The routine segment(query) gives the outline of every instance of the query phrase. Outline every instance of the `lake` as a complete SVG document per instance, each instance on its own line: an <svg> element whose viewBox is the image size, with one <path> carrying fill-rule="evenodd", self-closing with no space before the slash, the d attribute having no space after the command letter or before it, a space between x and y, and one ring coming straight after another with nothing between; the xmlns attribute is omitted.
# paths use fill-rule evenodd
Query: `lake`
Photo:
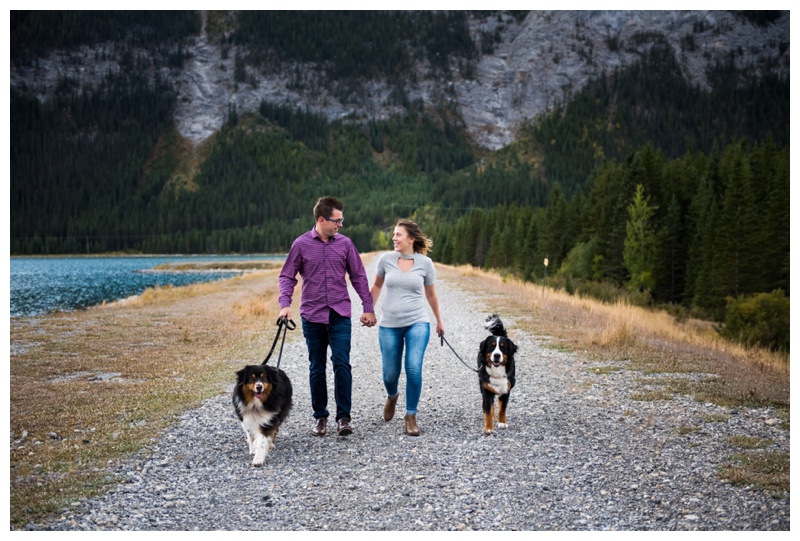
<svg viewBox="0 0 800 541"><path fill-rule="evenodd" d="M277 255L222 256L177 256L106 257L80 257L10 258L10 316L15 317L41 315L58 310L71 311L140 294L148 287L172 285L177 286L213 281L232 276L232 272L187 272L151 271L155 266L167 263L192 263L263 260L283 260L285 256Z"/></svg>

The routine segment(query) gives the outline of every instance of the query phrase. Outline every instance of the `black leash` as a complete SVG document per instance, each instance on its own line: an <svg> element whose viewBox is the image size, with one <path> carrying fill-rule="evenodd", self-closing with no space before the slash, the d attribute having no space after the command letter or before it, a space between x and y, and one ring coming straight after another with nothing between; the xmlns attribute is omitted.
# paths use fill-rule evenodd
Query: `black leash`
<svg viewBox="0 0 800 541"><path fill-rule="evenodd" d="M445 339L444 334L440 334L440 342L443 347L445 343L450 348L461 363L474 372L478 373L479 371L469 366L458 354L453 348L447 340Z"/></svg>
<svg viewBox="0 0 800 541"><path fill-rule="evenodd" d="M279 336L281 335L281 327L283 327L283 335L276 368L279 368L285 339L287 330L294 330L297 326L291 319L285 318L279 318L276 323L278 327L278 331L277 332L271 348L265 359L261 364L265 365L269 359L273 352Z"/></svg>

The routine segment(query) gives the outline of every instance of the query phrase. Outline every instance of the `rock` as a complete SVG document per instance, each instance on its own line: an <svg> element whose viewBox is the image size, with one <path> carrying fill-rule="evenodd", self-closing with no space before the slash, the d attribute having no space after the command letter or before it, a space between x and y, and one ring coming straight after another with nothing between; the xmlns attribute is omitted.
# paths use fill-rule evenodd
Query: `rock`
<svg viewBox="0 0 800 541"><path fill-rule="evenodd" d="M436 106L444 99L455 102L476 144L494 150L513 142L521 125L581 89L589 79L635 62L654 41L663 40L673 47L689 82L705 87L708 67L732 57L739 66L768 66L788 76L789 70L789 49L780 56L779 45L789 43L789 12L785 12L775 23L761 27L738 18L730 11L630 11L531 11L521 23L506 14L469 17L469 27L473 41L480 42L482 32L501 37L492 53L480 55L472 78L463 78L455 67L446 82L429 78L426 66L419 65L404 83L409 100ZM197 145L222 128L232 106L238 113L257 112L263 100L324 113L330 120L339 120L354 113L360 118L386 118L403 110L389 99L393 89L387 81L364 81L364 98L357 104L344 104L331 94L313 66L277 62L258 69L247 65L248 82L233 82L235 56L247 57L247 52L227 43L227 54L205 34L205 12L202 35L190 38L183 46L189 57L180 71L164 67L151 72L172 81L178 90L175 124L182 136ZM11 64L11 87L47 99L64 77L78 81L81 86L95 85L120 68L113 53L115 42L80 48L77 54L53 50L34 65ZM303 70L307 79L304 89L296 89L291 83L294 71ZM137 49L134 54L146 58L150 53ZM686 36L691 37L692 47L685 47Z"/></svg>

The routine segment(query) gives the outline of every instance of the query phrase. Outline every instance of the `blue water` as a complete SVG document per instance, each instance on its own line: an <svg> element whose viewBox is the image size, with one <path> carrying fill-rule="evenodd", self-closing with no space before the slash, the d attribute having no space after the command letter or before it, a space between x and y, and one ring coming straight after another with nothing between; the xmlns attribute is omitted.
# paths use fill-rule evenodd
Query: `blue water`
<svg viewBox="0 0 800 541"><path fill-rule="evenodd" d="M172 256L144 257L66 257L44 258L10 258L10 317L35 316L58 310L71 311L140 294L148 287L172 285L177 286L217 280L230 277L231 273L136 272L171 262L194 262L281 259L285 256L260 255L256 256Z"/></svg>

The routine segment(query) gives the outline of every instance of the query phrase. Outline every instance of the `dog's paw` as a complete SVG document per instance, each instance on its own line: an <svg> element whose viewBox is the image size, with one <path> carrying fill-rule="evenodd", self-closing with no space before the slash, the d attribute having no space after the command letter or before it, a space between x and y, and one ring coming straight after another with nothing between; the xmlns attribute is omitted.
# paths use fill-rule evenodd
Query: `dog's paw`
<svg viewBox="0 0 800 541"><path fill-rule="evenodd" d="M498 422L497 427L500 428L505 429L509 427L508 423L502 423Z"/></svg>
<svg viewBox="0 0 800 541"><path fill-rule="evenodd" d="M270 447L270 440L264 437L260 437L256 439L254 447L255 451L254 456L252 463L253 467L259 467L263 465L268 455Z"/></svg>
<svg viewBox="0 0 800 541"><path fill-rule="evenodd" d="M494 434L494 430L492 429L485 429L483 433L488 436Z"/></svg>
<svg viewBox="0 0 800 541"><path fill-rule="evenodd" d="M255 453L252 463L252 466L257 467L261 467L266 460L268 453L266 449L262 449Z"/></svg>

